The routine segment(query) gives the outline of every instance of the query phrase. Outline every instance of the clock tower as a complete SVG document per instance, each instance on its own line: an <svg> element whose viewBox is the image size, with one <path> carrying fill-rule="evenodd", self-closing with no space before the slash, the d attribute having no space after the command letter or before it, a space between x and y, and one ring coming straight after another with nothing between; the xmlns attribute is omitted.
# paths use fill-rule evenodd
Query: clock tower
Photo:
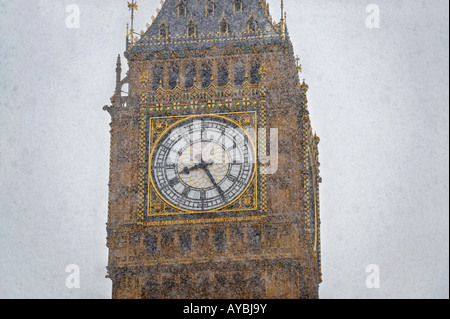
<svg viewBox="0 0 450 319"><path fill-rule="evenodd" d="M295 58L283 10L280 23L274 23L266 0L166 0L145 32L134 33L133 16L138 7L134 1L128 4L132 14L131 28L127 28L125 57L130 70L123 76L120 55L117 61L116 89L109 106L104 106L111 116L111 146L107 243L109 249L108 276L113 282L112 298L205 298L210 299L317 298L321 280L320 235L318 137L313 132L308 111L307 84L298 77L301 67Z"/></svg>

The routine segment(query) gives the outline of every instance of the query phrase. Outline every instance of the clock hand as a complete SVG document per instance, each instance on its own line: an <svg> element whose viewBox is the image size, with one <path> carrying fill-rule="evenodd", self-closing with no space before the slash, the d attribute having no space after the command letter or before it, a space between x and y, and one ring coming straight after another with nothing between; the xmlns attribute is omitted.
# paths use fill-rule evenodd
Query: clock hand
<svg viewBox="0 0 450 319"><path fill-rule="evenodd" d="M186 167L180 172L180 174L189 175L190 173L190 172L200 169L201 165L202 164L198 164L190 168Z"/></svg>
<svg viewBox="0 0 450 319"><path fill-rule="evenodd" d="M213 185L218 191L220 196L224 203L226 202L225 195L223 191L220 187L216 182L214 178L209 170L207 166L202 167L202 168L206 173L208 177L211 181Z"/></svg>
<svg viewBox="0 0 450 319"><path fill-rule="evenodd" d="M214 164L215 163L211 160L207 162L204 162L202 159L201 163L197 164L190 168L186 167L180 172L180 174L189 175L190 173L190 172L205 168L205 167L207 168L209 166Z"/></svg>

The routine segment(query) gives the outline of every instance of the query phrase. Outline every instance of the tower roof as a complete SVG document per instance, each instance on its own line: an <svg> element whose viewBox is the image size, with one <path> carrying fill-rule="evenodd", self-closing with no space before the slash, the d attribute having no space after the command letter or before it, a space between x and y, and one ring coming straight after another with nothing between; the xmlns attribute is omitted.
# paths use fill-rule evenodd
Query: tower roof
<svg viewBox="0 0 450 319"><path fill-rule="evenodd" d="M282 44L282 39L280 27L274 24L270 15L268 5L265 0L167 0L163 5L157 16L149 28L133 46L128 48L130 54L142 54L147 55L165 50L172 51L183 49L189 50L196 49L207 49L213 46L222 47L229 45L240 46L244 44L253 45L262 43L266 44Z"/></svg>

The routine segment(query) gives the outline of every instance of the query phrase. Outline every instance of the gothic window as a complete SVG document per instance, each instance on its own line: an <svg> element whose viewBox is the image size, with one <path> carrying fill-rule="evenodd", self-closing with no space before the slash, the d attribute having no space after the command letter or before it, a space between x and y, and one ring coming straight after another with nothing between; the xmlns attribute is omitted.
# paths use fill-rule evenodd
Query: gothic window
<svg viewBox="0 0 450 319"><path fill-rule="evenodd" d="M189 88L193 87L195 83L196 73L196 67L194 63L191 63L186 66L185 77L185 88Z"/></svg>
<svg viewBox="0 0 450 319"><path fill-rule="evenodd" d="M162 23L159 28L159 37L163 39L167 39L168 35L168 26L164 23Z"/></svg>
<svg viewBox="0 0 450 319"><path fill-rule="evenodd" d="M254 84L259 84L261 80L261 76L260 72L261 66L259 62L258 61L254 61L251 66L251 83Z"/></svg>
<svg viewBox="0 0 450 319"><path fill-rule="evenodd" d="M229 32L229 24L226 18L224 17L223 17L219 25L219 30L221 34L228 34Z"/></svg>
<svg viewBox="0 0 450 319"><path fill-rule="evenodd" d="M170 89L174 89L179 83L179 66L177 65L173 65L170 70L169 77L169 87Z"/></svg>
<svg viewBox="0 0 450 319"><path fill-rule="evenodd" d="M218 75L218 85L223 87L227 85L229 81L229 75L228 68L227 64L224 63L219 66Z"/></svg>
<svg viewBox="0 0 450 319"><path fill-rule="evenodd" d="M186 17L187 15L187 6L185 0L180 0L177 6L177 12L178 18L181 17Z"/></svg>
<svg viewBox="0 0 450 319"><path fill-rule="evenodd" d="M185 231L180 234L180 246L181 250L183 253L187 253L191 251L191 245L192 243L191 234L189 231Z"/></svg>
<svg viewBox="0 0 450 319"><path fill-rule="evenodd" d="M257 28L257 22L255 18L252 13L252 15L248 21L248 28L249 32L256 32Z"/></svg>
<svg viewBox="0 0 450 319"><path fill-rule="evenodd" d="M208 87L211 85L212 81L212 69L210 64L208 63L204 63L202 66L202 87Z"/></svg>
<svg viewBox="0 0 450 319"><path fill-rule="evenodd" d="M190 22L189 20L187 27L187 31L188 37L196 37L196 25L194 21L192 19Z"/></svg>
<svg viewBox="0 0 450 319"><path fill-rule="evenodd" d="M215 4L214 0L205 0L206 2L205 15L208 16L214 16L215 10Z"/></svg>
<svg viewBox="0 0 450 319"><path fill-rule="evenodd" d="M245 68L243 63L241 62L243 61L237 61L235 65L235 78L234 80L236 85L242 85L245 81Z"/></svg>
<svg viewBox="0 0 450 319"><path fill-rule="evenodd" d="M159 65L156 65L153 70L153 90L157 90L159 88L163 86L163 66Z"/></svg>
<svg viewBox="0 0 450 319"><path fill-rule="evenodd" d="M151 254L152 255L157 253L157 237L153 232L149 232L151 233L148 233L145 239L145 243L147 254Z"/></svg>
<svg viewBox="0 0 450 319"><path fill-rule="evenodd" d="M261 245L261 234L258 228L251 228L249 232L249 236L250 248L253 249L260 249Z"/></svg>
<svg viewBox="0 0 450 319"><path fill-rule="evenodd" d="M214 236L215 250L218 251L224 251L225 249L226 240L225 233L222 231L217 231Z"/></svg>
<svg viewBox="0 0 450 319"><path fill-rule="evenodd" d="M243 10L243 0L234 0L234 13L241 12L242 14Z"/></svg>

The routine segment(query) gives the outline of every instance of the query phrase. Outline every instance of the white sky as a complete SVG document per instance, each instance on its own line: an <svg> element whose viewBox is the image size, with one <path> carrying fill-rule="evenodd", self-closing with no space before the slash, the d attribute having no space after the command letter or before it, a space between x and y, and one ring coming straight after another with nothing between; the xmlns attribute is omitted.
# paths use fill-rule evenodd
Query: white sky
<svg viewBox="0 0 450 319"><path fill-rule="evenodd" d="M449 180L448 5L447 0L379 0L375 2L381 9L380 29L369 29L365 26L367 5L374 2L343 0L285 0L289 29L296 53L300 55L306 80L310 87L308 96L313 126L322 140L320 145L323 182L321 186L322 236L324 282L321 286L321 298L449 298ZM126 1L89 0L0 0L0 298L110 298L111 282L106 278L107 250L105 246L109 159L109 115L101 110L115 90L115 57L124 51L126 23L129 17ZM159 0L140 0L136 21L137 29L144 29L159 4ZM68 264L78 264L81 271L81 289L67 290L65 269ZM379 265L381 273L381 289L368 289L365 284L368 264ZM66 5L77 4L81 11L80 29L66 28ZM279 17L279 0L270 2L272 16Z"/></svg>

